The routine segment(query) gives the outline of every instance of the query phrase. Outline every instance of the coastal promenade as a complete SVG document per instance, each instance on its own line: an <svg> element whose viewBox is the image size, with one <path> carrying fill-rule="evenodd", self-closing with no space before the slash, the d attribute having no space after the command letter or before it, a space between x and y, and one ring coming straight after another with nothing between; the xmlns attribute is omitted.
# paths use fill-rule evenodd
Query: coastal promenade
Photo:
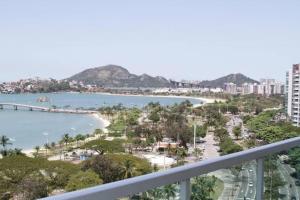
<svg viewBox="0 0 300 200"><path fill-rule="evenodd" d="M79 114L96 114L97 112L98 111L88 110L70 109L60 109L54 108L44 107L29 105L13 103L0 103L0 110L7 108L11 108L15 110L20 110L18 109L33 111L49 112L56 113L62 113Z"/></svg>

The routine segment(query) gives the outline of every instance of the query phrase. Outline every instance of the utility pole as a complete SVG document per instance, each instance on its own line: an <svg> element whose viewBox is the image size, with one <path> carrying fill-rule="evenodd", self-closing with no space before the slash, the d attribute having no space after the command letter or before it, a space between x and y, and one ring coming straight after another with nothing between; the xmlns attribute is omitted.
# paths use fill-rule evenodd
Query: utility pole
<svg viewBox="0 0 300 200"><path fill-rule="evenodd" d="M194 149L196 149L196 132L197 126L196 128L196 123L194 123Z"/></svg>

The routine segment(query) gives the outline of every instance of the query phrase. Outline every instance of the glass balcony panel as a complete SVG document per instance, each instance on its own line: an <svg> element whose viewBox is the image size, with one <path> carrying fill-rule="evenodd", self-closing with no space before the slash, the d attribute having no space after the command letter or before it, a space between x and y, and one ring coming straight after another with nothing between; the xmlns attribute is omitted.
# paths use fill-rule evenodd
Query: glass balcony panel
<svg viewBox="0 0 300 200"><path fill-rule="evenodd" d="M300 199L300 148L293 148L291 150L267 157L264 162L264 199L268 199L297 200Z"/></svg>
<svg viewBox="0 0 300 200"><path fill-rule="evenodd" d="M254 200L256 193L256 161L250 161L252 162L247 162L241 165L232 167L227 169L222 169L203 175L196 177L190 178L190 192L191 200L231 200L235 199L237 200L241 199ZM180 183L176 183L157 188L128 197L120 198L120 200L180 200L180 191L181 193Z"/></svg>

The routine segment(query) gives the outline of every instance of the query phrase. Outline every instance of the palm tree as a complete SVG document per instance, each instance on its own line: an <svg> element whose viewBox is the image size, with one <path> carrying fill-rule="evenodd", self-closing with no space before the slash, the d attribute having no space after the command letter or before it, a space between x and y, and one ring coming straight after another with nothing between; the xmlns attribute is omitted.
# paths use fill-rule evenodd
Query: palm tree
<svg viewBox="0 0 300 200"><path fill-rule="evenodd" d="M3 156L7 156L7 148L6 150L7 145L11 145L13 144L9 142L10 139L4 135L0 137L0 144L3 148L3 152L2 150L1 153Z"/></svg>
<svg viewBox="0 0 300 200"><path fill-rule="evenodd" d="M44 147L46 151L46 157L48 153L49 148L50 150L50 146L47 142L46 144L45 142Z"/></svg>
<svg viewBox="0 0 300 200"><path fill-rule="evenodd" d="M123 167L124 173L123 171L124 175L124 179L131 178L133 176L134 170L134 163L130 160L125 160L124 163L124 169Z"/></svg>
<svg viewBox="0 0 300 200"><path fill-rule="evenodd" d="M75 136L75 138L77 145L76 144L77 148L79 145L79 141L86 139L85 138L83 135L79 134Z"/></svg>
<svg viewBox="0 0 300 200"><path fill-rule="evenodd" d="M176 197L177 191L176 185L172 184L168 185L167 185L163 187L164 195L165 193L165 198L169 200L172 199L174 199Z"/></svg>
<svg viewBox="0 0 300 200"><path fill-rule="evenodd" d="M14 150L14 154L17 155L23 155L22 150L23 149L15 148Z"/></svg>
<svg viewBox="0 0 300 200"><path fill-rule="evenodd" d="M36 146L34 149L36 150L36 155L37 157L40 149L40 146Z"/></svg>
<svg viewBox="0 0 300 200"><path fill-rule="evenodd" d="M54 142L51 143L51 148L54 148L56 145L56 143Z"/></svg>
<svg viewBox="0 0 300 200"><path fill-rule="evenodd" d="M164 197L164 192L162 188L157 188L153 189L148 192L149 194L150 197L151 195L152 199L163 199Z"/></svg>
<svg viewBox="0 0 300 200"><path fill-rule="evenodd" d="M63 142L66 146L67 149L68 143L69 143L71 138L70 138L69 134L64 134L62 140Z"/></svg>
<svg viewBox="0 0 300 200"><path fill-rule="evenodd" d="M12 145L12 143L8 142L11 140L9 138L4 135L0 137L0 145L4 148L2 149L6 150L7 145Z"/></svg>

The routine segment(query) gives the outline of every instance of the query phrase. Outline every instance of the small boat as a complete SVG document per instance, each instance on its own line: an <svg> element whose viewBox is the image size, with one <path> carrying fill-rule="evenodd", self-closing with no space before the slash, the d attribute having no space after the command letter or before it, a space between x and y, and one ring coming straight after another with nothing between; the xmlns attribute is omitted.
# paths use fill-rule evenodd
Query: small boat
<svg viewBox="0 0 300 200"><path fill-rule="evenodd" d="M49 102L49 98L45 96L43 97L39 97L37 100L37 102Z"/></svg>

